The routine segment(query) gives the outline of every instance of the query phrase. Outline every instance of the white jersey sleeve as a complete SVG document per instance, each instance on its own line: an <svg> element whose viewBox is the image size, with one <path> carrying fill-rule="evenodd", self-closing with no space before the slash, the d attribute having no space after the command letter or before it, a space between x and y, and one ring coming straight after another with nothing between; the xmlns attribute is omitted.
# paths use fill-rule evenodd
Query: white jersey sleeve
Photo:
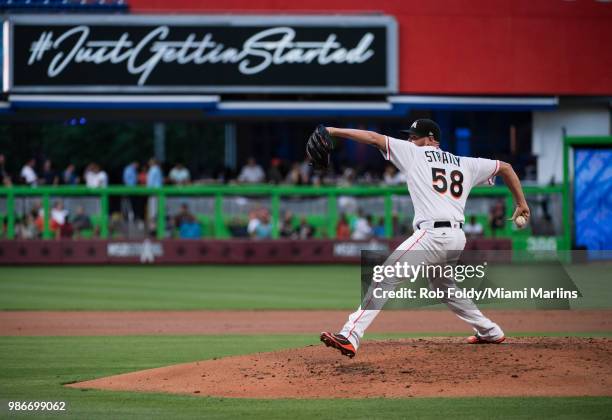
<svg viewBox="0 0 612 420"><path fill-rule="evenodd" d="M406 140L402 140L386 136L385 135L386 143L386 152L381 150L381 152L385 158L396 166L401 173L406 173L410 167L414 159L416 146L412 143Z"/></svg>
<svg viewBox="0 0 612 420"><path fill-rule="evenodd" d="M499 160L495 160L480 158L469 158L463 157L464 162L466 162L472 174L472 186L483 185L494 185L494 178L499 170L500 164Z"/></svg>

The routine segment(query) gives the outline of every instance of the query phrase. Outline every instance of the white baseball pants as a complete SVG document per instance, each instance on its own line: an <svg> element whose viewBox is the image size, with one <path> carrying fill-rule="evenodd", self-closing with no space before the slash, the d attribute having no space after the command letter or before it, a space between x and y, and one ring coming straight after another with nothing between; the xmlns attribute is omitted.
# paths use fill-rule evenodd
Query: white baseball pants
<svg viewBox="0 0 612 420"><path fill-rule="evenodd" d="M415 266L422 263L429 264L455 264L465 246L466 240L464 232L458 226L454 228L432 228L416 230L413 235L402 243L385 262L385 265L392 265L399 260ZM468 298L460 299L452 296L451 298L441 300L461 319L471 325L476 333L486 339L493 340L501 338L504 334L500 327L482 314L473 302ZM357 349L366 330L379 313L386 299L378 298L373 303L371 286L358 310L352 313L340 333L348 339L353 345ZM454 279L445 277L438 278L428 278L430 290L445 290L456 287ZM387 290L394 290L404 279L387 278L375 286Z"/></svg>

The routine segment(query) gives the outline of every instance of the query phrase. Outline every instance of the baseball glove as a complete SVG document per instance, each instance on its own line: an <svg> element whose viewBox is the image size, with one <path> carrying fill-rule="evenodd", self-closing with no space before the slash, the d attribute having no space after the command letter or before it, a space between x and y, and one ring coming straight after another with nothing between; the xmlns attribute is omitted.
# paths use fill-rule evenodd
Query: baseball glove
<svg viewBox="0 0 612 420"><path fill-rule="evenodd" d="M334 148L332 137L323 125L319 125L310 136L306 145L306 153L314 168L320 170L328 170L330 163L330 155Z"/></svg>

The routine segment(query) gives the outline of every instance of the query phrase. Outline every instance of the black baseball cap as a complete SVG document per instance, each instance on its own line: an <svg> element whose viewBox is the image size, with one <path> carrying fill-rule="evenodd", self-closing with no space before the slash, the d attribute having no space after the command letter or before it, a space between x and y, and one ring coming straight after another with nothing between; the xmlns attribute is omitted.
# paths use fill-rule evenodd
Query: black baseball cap
<svg viewBox="0 0 612 420"><path fill-rule="evenodd" d="M406 133L410 135L416 135L422 137L433 136L436 141L440 141L441 134L441 130L438 124L434 121L430 119L416 119L412 124L410 128L406 130L400 130L401 132Z"/></svg>

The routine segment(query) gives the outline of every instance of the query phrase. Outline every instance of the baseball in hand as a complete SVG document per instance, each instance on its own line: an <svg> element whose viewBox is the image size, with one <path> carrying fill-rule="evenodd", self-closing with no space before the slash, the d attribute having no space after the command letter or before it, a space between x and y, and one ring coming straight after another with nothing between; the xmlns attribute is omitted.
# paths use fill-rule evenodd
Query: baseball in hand
<svg viewBox="0 0 612 420"><path fill-rule="evenodd" d="M515 223L518 228L523 228L526 224L527 221L525 217L521 215L520 215L516 217L514 221Z"/></svg>

